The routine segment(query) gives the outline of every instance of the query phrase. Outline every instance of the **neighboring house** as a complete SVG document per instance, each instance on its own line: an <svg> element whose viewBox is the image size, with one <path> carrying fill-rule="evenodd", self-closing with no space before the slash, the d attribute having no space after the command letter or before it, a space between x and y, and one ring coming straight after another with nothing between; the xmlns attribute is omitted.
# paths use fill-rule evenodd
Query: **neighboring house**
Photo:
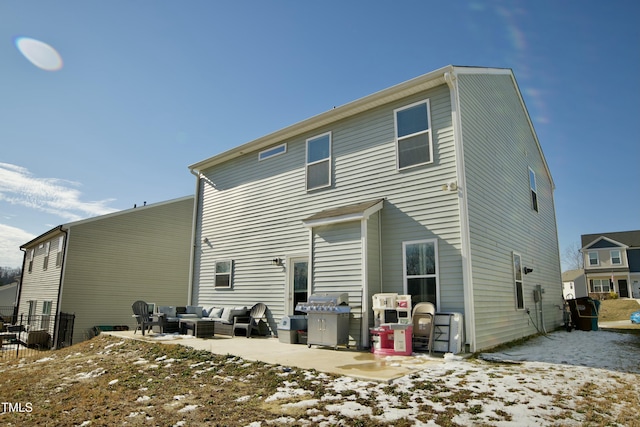
<svg viewBox="0 0 640 427"><path fill-rule="evenodd" d="M591 297L603 297L612 292L623 298L640 298L640 230L617 232L581 235L582 252L584 257L585 273Z"/></svg>
<svg viewBox="0 0 640 427"><path fill-rule="evenodd" d="M188 289L194 202L194 196L139 207L58 226L20 247L25 253L21 286L19 292L19 313L24 319L31 315L36 319L30 327L37 329L48 329L53 340L57 343L58 325L51 321L59 313L75 314L73 344L92 337L92 327L124 325L134 328L137 322L132 317L132 303L139 299L162 305L185 305L189 298Z"/></svg>
<svg viewBox="0 0 640 427"><path fill-rule="evenodd" d="M414 303L431 300L440 312L463 313L467 350L476 351L536 333L536 326L551 329L561 324L562 290L552 178L511 69L448 66L326 112L190 166L197 179L197 211L192 304L248 305L259 302L268 304L271 328L284 315L293 314L296 302L306 300L310 293L347 292L351 308L350 343L361 347L369 346L369 327L373 325L372 294L387 292L412 295Z"/></svg>
<svg viewBox="0 0 640 427"><path fill-rule="evenodd" d="M588 290L583 269L577 269L575 270L570 270L562 273L563 291L563 295L564 299L573 299L587 297L589 293Z"/></svg>
<svg viewBox="0 0 640 427"><path fill-rule="evenodd" d="M16 304L16 300L18 285L17 281L14 283L8 284L0 287L0 307L4 307L13 306Z"/></svg>

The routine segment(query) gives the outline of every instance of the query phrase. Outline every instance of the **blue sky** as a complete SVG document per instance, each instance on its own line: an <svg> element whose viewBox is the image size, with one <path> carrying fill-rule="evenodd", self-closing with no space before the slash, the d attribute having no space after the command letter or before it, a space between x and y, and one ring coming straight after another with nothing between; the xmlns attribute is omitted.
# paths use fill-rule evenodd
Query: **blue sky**
<svg viewBox="0 0 640 427"><path fill-rule="evenodd" d="M640 2L634 1L383 1L142 1L6 1L0 2L0 266L21 266L20 245L60 224L128 208L136 204L159 202L192 194L196 185L188 165L338 106L450 64L512 68L515 74L556 184L555 200L561 250L579 240L581 234L640 229L640 78ZM16 46L17 37L30 37L52 46L64 61L62 67L52 72L36 67Z"/></svg>

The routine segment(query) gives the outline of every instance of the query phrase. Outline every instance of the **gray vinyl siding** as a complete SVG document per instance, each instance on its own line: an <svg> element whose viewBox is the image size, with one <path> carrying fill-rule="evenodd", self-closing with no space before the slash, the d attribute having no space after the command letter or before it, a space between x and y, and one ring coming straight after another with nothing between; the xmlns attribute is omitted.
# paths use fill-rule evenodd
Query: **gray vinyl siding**
<svg viewBox="0 0 640 427"><path fill-rule="evenodd" d="M43 306L45 301L51 301L51 313L53 316L56 312L58 299L58 293L61 275L61 267L56 265L56 258L58 251L58 241L61 234L56 234L47 240L37 244L27 249L27 256L25 264L21 288L18 313L19 314L18 321L23 315L23 322L26 324L27 315L29 314L29 301L36 301L36 310L35 315L40 316L42 315ZM45 250L47 241L50 245L49 258L48 264L46 269L44 268ZM31 249L35 250L32 267L32 271L28 273L29 257L29 253ZM51 320L48 328L53 339L53 320ZM40 329L40 325L36 325L36 329Z"/></svg>
<svg viewBox="0 0 640 427"><path fill-rule="evenodd" d="M409 240L439 238L441 282L443 309L450 311L461 309L462 279L460 256L460 238L458 198L456 192L442 192L442 185L456 176L449 90L445 84L432 89L374 109L274 144L287 143L287 153L259 162L256 152L250 152L203 171L201 213L198 217L194 286L194 299L200 305L251 305L259 301L268 305L270 314L277 322L284 312L284 287L286 271L269 263L272 258L296 254L310 254L310 233L301 220L323 210L386 197L383 209L379 212L382 270L379 280L385 292L403 292L402 241ZM396 170L396 151L394 127L394 109L430 98L434 163L401 171ZM330 188L307 192L305 185L305 139L330 131L332 135L332 184ZM218 259L233 259L235 263L233 289L213 289L213 264Z"/></svg>
<svg viewBox="0 0 640 427"><path fill-rule="evenodd" d="M188 294L189 268L193 211L193 197L160 204L147 206L69 226L69 243L64 275L63 288L60 311L76 314L73 341L77 343L90 337L92 327L100 325L126 325L133 329L136 324L132 316L132 303L139 299L159 305L187 305Z"/></svg>
<svg viewBox="0 0 640 427"><path fill-rule="evenodd" d="M363 276L363 259L365 252L362 246L361 221L352 221L350 222L314 228L313 241L313 293L347 293L349 297L349 305L351 306L350 343L360 347L362 339L361 332Z"/></svg>
<svg viewBox="0 0 640 427"><path fill-rule="evenodd" d="M464 149L469 221L476 332L476 349L485 348L535 333L534 325L525 310L516 310L512 258L513 250L521 255L523 265L534 269L533 273L523 276L524 303L535 319L533 291L536 284L540 284L546 290L543 296L546 328L551 329L560 323L561 313L556 306L562 300L562 290L552 185L515 87L509 75L463 75L459 76L462 133ZM535 212L531 207L528 166L536 173L539 212Z"/></svg>

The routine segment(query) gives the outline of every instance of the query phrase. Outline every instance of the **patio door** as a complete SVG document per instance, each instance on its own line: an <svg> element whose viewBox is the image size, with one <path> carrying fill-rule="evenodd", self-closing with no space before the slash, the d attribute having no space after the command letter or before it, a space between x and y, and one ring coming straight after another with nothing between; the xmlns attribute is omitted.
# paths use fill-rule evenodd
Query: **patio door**
<svg viewBox="0 0 640 427"><path fill-rule="evenodd" d="M288 259L287 265L288 267L287 288L285 306L285 315L300 314L304 314L301 312L296 312L295 308L298 303L307 301L309 292L308 287L309 283L308 278L308 265L309 267L308 257L293 257Z"/></svg>

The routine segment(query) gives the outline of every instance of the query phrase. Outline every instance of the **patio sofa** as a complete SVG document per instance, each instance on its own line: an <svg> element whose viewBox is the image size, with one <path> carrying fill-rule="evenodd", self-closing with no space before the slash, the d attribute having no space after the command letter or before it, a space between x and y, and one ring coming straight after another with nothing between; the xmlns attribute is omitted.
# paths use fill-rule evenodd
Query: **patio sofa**
<svg viewBox="0 0 640 427"><path fill-rule="evenodd" d="M13 325L8 327L8 331L16 334L17 340L25 346L29 347L33 347L41 349L49 349L51 346L51 336L47 330L38 330L31 328L28 324L27 326L21 325Z"/></svg>
<svg viewBox="0 0 640 427"><path fill-rule="evenodd" d="M233 336L235 323L247 322L249 318L249 309L246 307L211 307L205 308L198 306L184 306L180 307L170 306L160 306L157 313L163 316L163 328L164 332L177 332L179 328L178 324L181 319L197 319L215 322L214 333L217 335L228 335Z"/></svg>

